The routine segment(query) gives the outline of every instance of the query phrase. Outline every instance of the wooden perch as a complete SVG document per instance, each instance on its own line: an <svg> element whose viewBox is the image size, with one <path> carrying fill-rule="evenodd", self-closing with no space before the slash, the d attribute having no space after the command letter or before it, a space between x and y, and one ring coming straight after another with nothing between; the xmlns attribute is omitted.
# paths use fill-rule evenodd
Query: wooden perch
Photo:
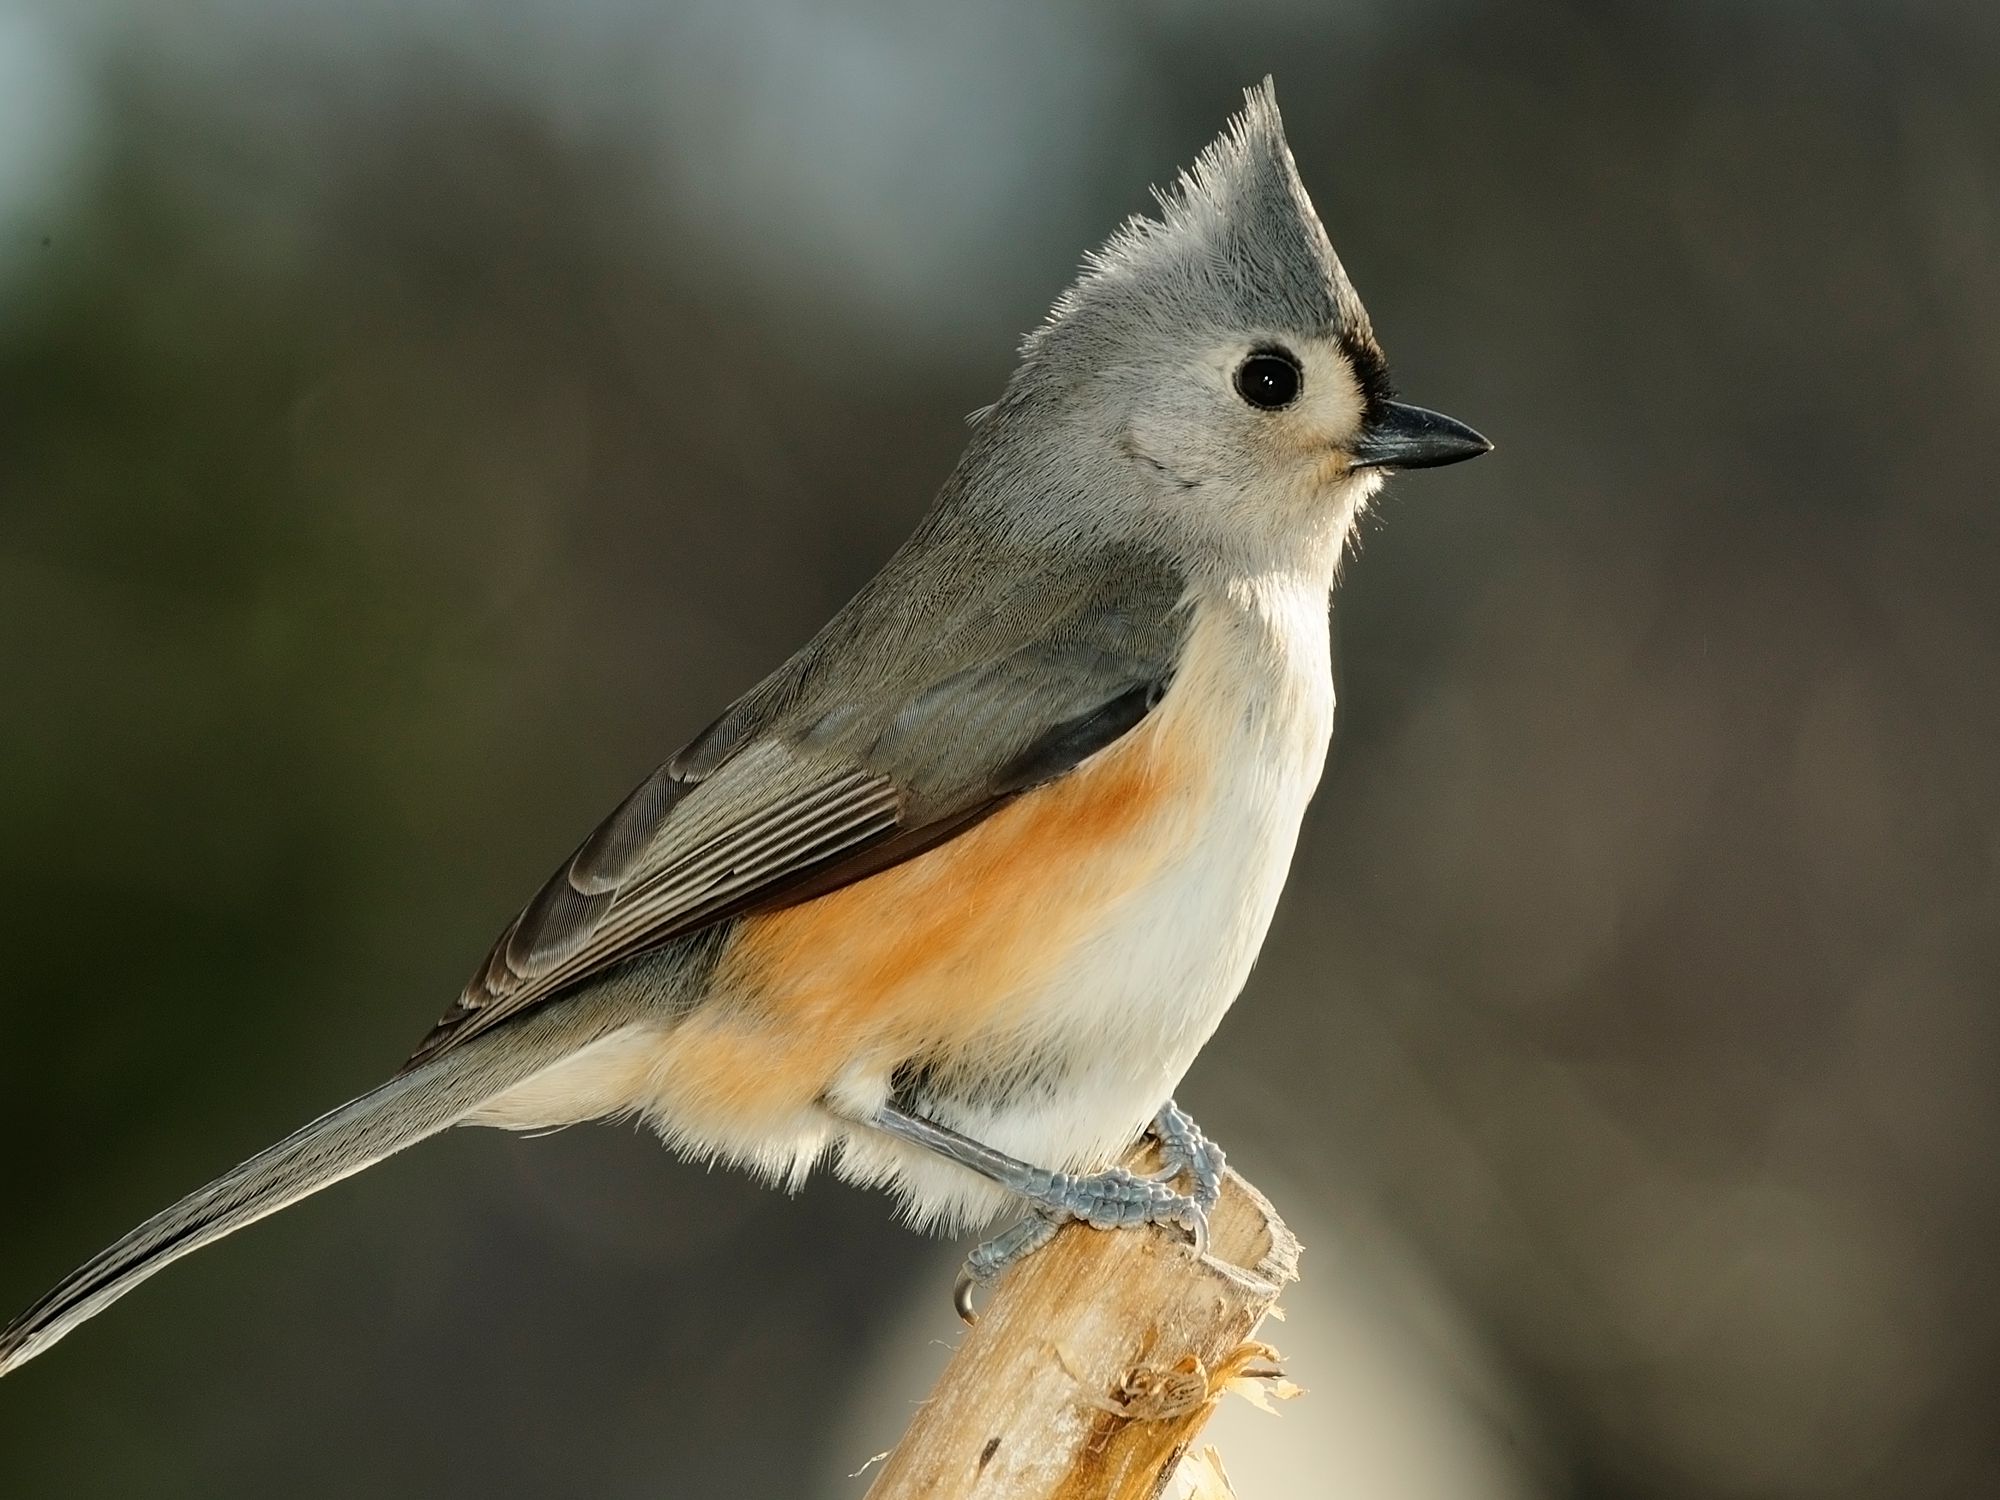
<svg viewBox="0 0 2000 1500"><path fill-rule="evenodd" d="M1198 1260L1180 1235L1162 1229L1102 1231L1075 1224L1002 1280L868 1492L868 1500L1146 1500L1161 1494L1230 1379L1277 1375L1269 1350L1249 1339L1297 1272L1298 1244L1264 1196L1231 1171L1212 1219L1209 1254ZM1127 1160L1133 1170L1151 1170L1150 1146Z"/></svg>

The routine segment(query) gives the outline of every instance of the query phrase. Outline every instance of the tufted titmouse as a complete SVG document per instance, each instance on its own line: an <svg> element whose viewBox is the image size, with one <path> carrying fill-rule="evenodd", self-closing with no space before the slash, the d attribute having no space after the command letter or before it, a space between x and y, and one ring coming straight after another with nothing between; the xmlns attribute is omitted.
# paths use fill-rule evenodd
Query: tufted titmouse
<svg viewBox="0 0 2000 1500"><path fill-rule="evenodd" d="M506 930L465 991L397 1074L160 1213L75 1272L0 1333L0 1373L22 1364L170 1261L454 1124L540 1127L614 1115L642 1115L674 1146L796 1184L824 1156L848 1179L892 1186L912 1222L956 1229L1023 1202L1029 1215L967 1261L971 1279L988 1279L1069 1221L1178 1224L1201 1239L1222 1157L1168 1097L1238 992L1266 932L1329 741L1333 707L1326 606L1346 535L1386 470L1456 463L1491 447L1462 423L1392 400L1382 350L1299 182L1268 80L1160 206L1117 232L1024 343L1021 362L914 535L814 639L639 786L580 846ZM1153 1178L1105 1168L1151 1121L1168 1167Z"/></svg>

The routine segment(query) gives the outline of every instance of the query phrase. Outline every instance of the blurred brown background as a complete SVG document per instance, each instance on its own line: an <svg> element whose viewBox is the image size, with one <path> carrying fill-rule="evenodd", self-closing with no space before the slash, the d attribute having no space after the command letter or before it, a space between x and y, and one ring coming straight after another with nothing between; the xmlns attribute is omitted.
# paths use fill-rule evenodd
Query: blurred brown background
<svg viewBox="0 0 2000 1500"><path fill-rule="evenodd" d="M1274 70L1302 171L1412 397L1474 421L1501 450L1479 465L1395 482L1338 595L1342 726L1278 927L1249 992L1179 1095L1308 1234L1307 1280L1278 1334L1311 1396L1224 1439L1245 1496L1966 1497L1999 1493L2000 1320L1993 1290L2000 966L2000 566L1992 463L2000 389L2000 9L1966 4L1023 3L948 18L917 2L513 0L352 3L0 3L0 1298L10 1312L129 1224L398 1063L540 877L602 810L849 594L909 527L1075 261L1214 133L1246 84ZM0 1388L0 1491L12 1496L852 1496L941 1358L952 1255L895 1227L883 1199L816 1182L798 1202L676 1162L629 1129L589 1128L534 1142L470 1132L433 1143L181 1265Z"/></svg>

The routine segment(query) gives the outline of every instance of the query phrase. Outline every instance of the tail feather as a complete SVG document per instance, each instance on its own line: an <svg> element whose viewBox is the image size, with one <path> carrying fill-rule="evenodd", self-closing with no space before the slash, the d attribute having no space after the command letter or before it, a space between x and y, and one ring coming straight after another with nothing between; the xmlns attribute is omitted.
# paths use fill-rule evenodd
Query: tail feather
<svg viewBox="0 0 2000 1500"><path fill-rule="evenodd" d="M499 1029L403 1074L324 1115L151 1218L79 1268L0 1332L0 1375L5 1375L46 1349L172 1261L302 1199L464 1119L483 1102L570 1056L584 1039L547 1012L525 1016L517 1026Z"/></svg>

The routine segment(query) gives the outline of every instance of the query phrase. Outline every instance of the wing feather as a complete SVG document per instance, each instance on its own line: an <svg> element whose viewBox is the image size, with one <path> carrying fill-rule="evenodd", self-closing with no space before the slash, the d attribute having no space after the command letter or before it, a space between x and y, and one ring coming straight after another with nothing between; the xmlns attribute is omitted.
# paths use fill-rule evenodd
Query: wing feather
<svg viewBox="0 0 2000 1500"><path fill-rule="evenodd" d="M625 959L731 916L810 898L915 856L966 829L1017 795L1065 773L1140 723L1166 689L1184 630L1182 577L1167 563L1128 556L1086 558L1026 591L1008 586L1008 569L967 572L926 652L912 649L909 609L878 579L811 644L643 782L592 832L504 931L466 989L405 1066L415 1066Z"/></svg>
<svg viewBox="0 0 2000 1500"><path fill-rule="evenodd" d="M743 807L733 820L706 819L720 826L678 856L633 876L612 892L580 890L576 866L583 850L552 877L498 943L487 963L405 1066L415 1066L598 970L706 924L782 884L787 872L806 873L847 852L896 832L901 798L893 781L881 774L847 768L777 798Z"/></svg>

